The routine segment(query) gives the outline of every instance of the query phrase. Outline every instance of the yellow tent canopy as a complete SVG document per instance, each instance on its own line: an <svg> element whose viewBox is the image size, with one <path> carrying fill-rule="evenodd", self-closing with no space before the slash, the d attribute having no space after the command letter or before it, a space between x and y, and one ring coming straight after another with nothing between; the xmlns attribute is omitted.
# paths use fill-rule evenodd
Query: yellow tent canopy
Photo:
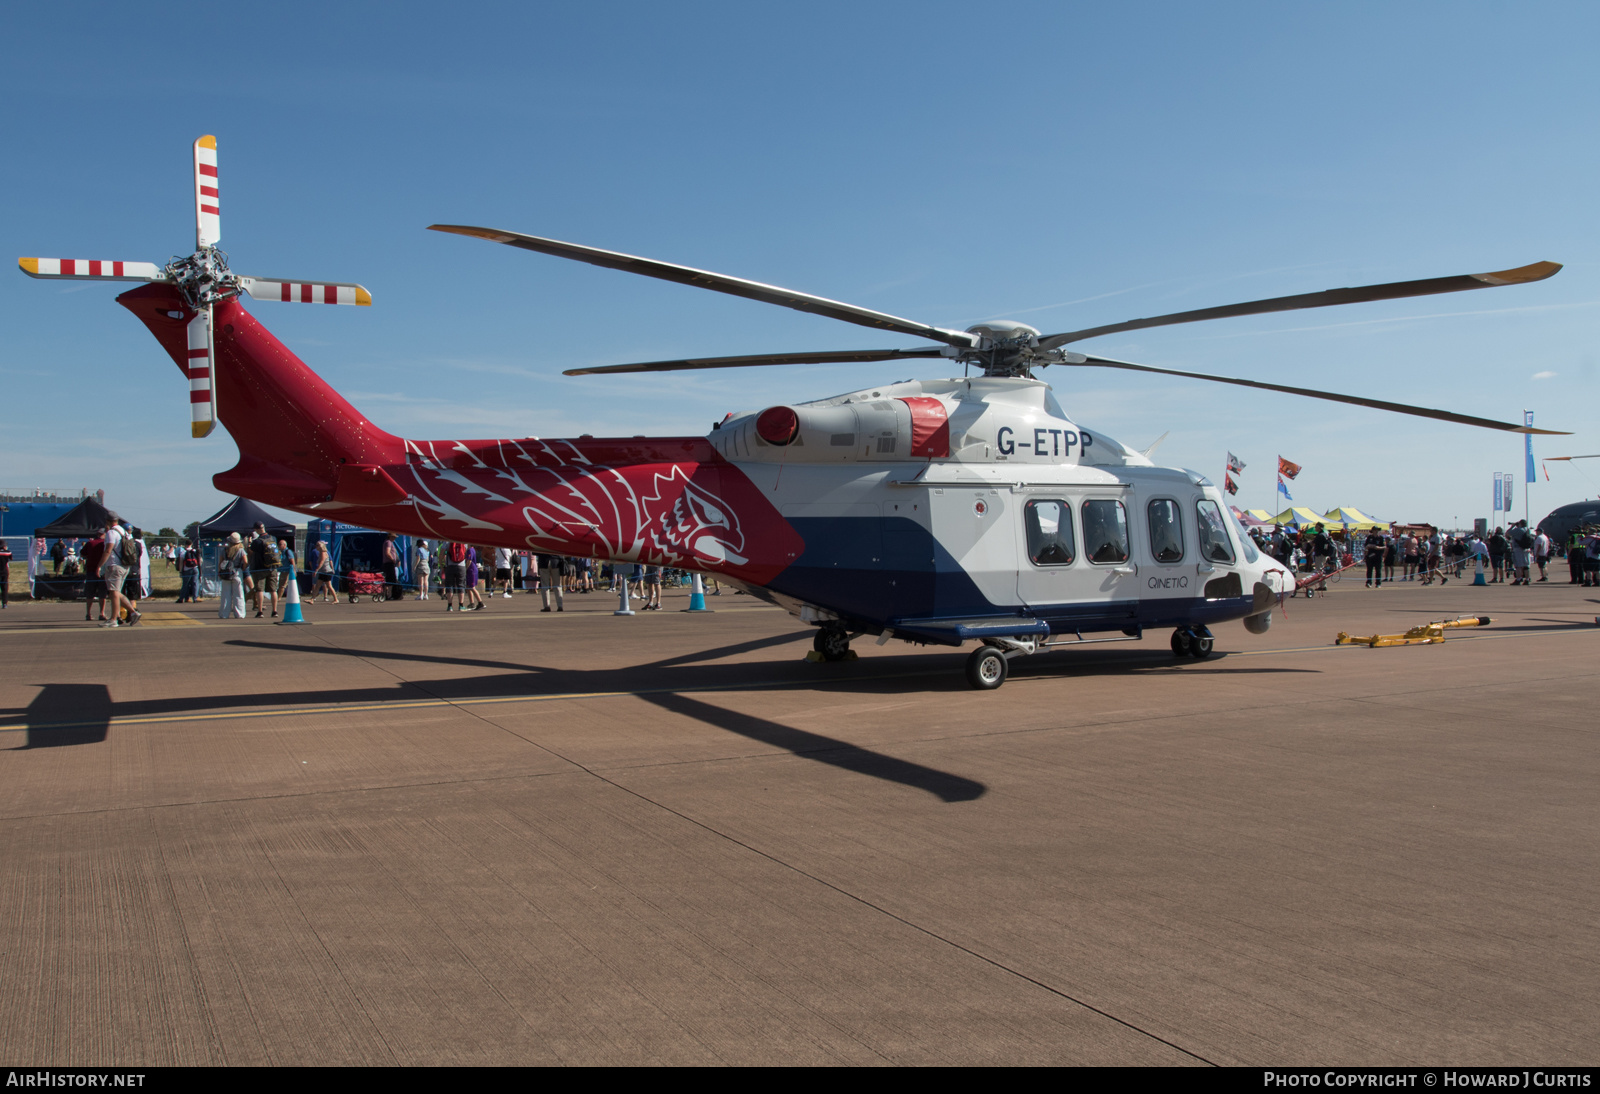
<svg viewBox="0 0 1600 1094"><path fill-rule="evenodd" d="M1377 521L1358 510L1351 507L1338 507L1327 512L1321 519L1325 524L1340 524L1349 529L1362 531L1375 530L1387 530L1389 526L1386 522Z"/></svg>
<svg viewBox="0 0 1600 1094"><path fill-rule="evenodd" d="M1268 523L1272 523L1272 516L1266 509L1251 509L1245 511L1250 517L1259 522Z"/></svg>
<svg viewBox="0 0 1600 1094"><path fill-rule="evenodd" d="M1314 525L1318 523L1328 523L1324 517L1305 507L1291 507L1270 518L1273 524L1304 525Z"/></svg>

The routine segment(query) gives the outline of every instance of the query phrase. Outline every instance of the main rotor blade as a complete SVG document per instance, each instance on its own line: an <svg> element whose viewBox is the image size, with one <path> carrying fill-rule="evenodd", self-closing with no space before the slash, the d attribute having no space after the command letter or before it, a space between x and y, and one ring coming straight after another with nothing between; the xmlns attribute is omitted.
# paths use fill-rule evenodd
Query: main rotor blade
<svg viewBox="0 0 1600 1094"><path fill-rule="evenodd" d="M896 350L824 351L686 359L572 369L562 372L567 376L668 371L796 364L829 364L886 361L910 358L936 358L944 356L943 347L934 346L912 349Z"/></svg>
<svg viewBox="0 0 1600 1094"><path fill-rule="evenodd" d="M1343 288L1188 311L1106 325L1047 336L1039 340L1039 348L1048 350L1073 342L1112 333L1215 319L1454 292L1539 281L1552 276L1562 268L1561 263L1539 262L1524 267L1489 273L1450 276L1368 286Z"/></svg>
<svg viewBox="0 0 1600 1094"><path fill-rule="evenodd" d="M1096 366L1182 377L1275 391L1456 423L1517 433L1544 435L1570 435L1569 431L1553 431L1465 415L1447 411L1310 389L1138 364L1099 357L1073 354L1074 358L1082 356L1083 361L1069 360L1067 364L1082 367Z"/></svg>
<svg viewBox="0 0 1600 1094"><path fill-rule="evenodd" d="M196 238L197 250L216 245L220 240L220 218L216 137L207 134L194 143L194 191L197 233Z"/></svg>
<svg viewBox="0 0 1600 1094"><path fill-rule="evenodd" d="M907 335L928 338L964 348L976 345L976 338L968 333L926 325L883 313L789 289L679 265L564 242L483 227L435 224L428 229L474 237L533 251L769 303L877 329L890 330Z"/></svg>
<svg viewBox="0 0 1600 1094"><path fill-rule="evenodd" d="M1600 458L1600 454L1591 454L1589 455L1566 456L1558 457L1546 457L1542 458L1544 462L1559 461L1569 461L1579 459Z"/></svg>

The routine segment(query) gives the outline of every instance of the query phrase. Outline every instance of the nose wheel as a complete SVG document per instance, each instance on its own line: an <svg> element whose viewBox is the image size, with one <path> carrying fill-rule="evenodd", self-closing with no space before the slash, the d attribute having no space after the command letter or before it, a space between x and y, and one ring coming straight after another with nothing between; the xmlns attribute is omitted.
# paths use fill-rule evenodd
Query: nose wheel
<svg viewBox="0 0 1600 1094"><path fill-rule="evenodd" d="M1207 628L1201 626L1190 628L1178 628L1172 633L1171 646L1174 655L1180 657L1188 656L1197 659L1205 659L1212 653L1215 640Z"/></svg>

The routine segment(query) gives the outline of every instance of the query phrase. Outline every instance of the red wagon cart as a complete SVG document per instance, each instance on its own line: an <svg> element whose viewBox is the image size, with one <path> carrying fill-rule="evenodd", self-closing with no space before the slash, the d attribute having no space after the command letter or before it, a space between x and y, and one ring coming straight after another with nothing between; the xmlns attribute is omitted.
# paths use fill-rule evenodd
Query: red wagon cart
<svg viewBox="0 0 1600 1094"><path fill-rule="evenodd" d="M350 603L357 603L362 596L369 596L374 603L383 600L387 594L383 574L374 572L350 571L345 578L346 592Z"/></svg>

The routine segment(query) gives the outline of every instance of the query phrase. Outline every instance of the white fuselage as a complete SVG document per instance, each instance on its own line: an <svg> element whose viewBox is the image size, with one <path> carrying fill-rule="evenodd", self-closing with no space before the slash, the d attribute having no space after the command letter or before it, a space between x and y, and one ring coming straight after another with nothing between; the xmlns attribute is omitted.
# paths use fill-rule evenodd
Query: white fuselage
<svg viewBox="0 0 1600 1094"><path fill-rule="evenodd" d="M713 446L751 480L807 542L804 556L764 592L810 621L839 618L862 630L916 634L919 622L1005 616L1048 622L1052 633L1137 629L1261 615L1264 602L1258 584L1275 594L1288 590L1287 574L1245 537L1216 487L1194 472L1159 467L1105 435L1085 429L1065 416L1046 384L1030 379L982 377L885 385L815 402L731 416L708 436ZM792 431L769 443L767 418L787 423L792 412Z"/></svg>

